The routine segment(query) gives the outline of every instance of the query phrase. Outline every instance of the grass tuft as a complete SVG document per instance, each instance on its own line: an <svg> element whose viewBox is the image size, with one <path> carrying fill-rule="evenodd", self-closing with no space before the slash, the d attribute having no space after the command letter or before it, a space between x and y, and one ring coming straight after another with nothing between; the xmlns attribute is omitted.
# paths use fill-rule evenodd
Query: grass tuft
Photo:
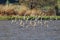
<svg viewBox="0 0 60 40"><path fill-rule="evenodd" d="M16 20L14 19L19 20L17 19L24 20L35 20L36 19L41 20L41 18L44 20L60 20L60 16L41 16L43 17L39 16L38 17L34 16L25 16L25 19L24 16L17 16L19 17L15 16L0 16L0 20Z"/></svg>

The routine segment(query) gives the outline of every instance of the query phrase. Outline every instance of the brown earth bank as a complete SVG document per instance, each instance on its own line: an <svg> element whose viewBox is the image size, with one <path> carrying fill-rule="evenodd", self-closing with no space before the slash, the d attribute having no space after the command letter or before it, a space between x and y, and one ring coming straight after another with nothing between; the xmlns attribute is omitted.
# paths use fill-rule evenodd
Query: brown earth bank
<svg viewBox="0 0 60 40"><path fill-rule="evenodd" d="M48 11L44 11L40 9L32 8L34 9L29 9L27 6L23 5L0 5L0 16L5 16L3 15L10 16L14 15L25 16L23 15L28 16L50 16L54 15L53 16L57 14L55 12L54 9L49 9Z"/></svg>

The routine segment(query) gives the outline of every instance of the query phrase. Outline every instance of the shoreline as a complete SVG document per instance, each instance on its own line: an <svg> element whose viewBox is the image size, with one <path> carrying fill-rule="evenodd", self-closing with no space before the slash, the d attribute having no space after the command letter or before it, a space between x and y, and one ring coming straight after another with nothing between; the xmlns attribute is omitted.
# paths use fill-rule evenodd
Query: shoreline
<svg viewBox="0 0 60 40"><path fill-rule="evenodd" d="M35 20L35 19L39 20L43 19L41 20L60 20L60 16L0 16L0 20L16 20L14 19L19 20L19 19L22 20Z"/></svg>

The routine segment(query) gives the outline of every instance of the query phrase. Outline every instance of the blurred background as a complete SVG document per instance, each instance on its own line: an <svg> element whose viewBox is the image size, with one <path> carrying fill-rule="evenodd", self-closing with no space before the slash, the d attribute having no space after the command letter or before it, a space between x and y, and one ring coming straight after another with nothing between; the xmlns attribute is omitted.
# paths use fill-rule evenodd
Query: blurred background
<svg viewBox="0 0 60 40"><path fill-rule="evenodd" d="M23 5L29 8L30 9L38 9L44 11L42 12L47 14L47 11L49 11L49 12L53 10L54 12L52 13L56 13L53 15L58 15L59 17L60 13L60 0L0 0L0 6L1 4L4 5L11 5L9 4L17 5L15 6L21 5L19 6ZM17 8L18 8L19 7L17 7ZM49 13L49 15L50 15L50 14Z"/></svg>

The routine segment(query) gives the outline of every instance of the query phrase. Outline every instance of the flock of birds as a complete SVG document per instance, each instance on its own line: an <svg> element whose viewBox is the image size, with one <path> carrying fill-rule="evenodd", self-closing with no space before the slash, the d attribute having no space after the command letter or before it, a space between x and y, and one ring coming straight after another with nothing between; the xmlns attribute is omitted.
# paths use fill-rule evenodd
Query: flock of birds
<svg viewBox="0 0 60 40"><path fill-rule="evenodd" d="M30 27L28 26L33 27L35 27L45 25L46 27L50 27L49 26L48 22L49 23L52 21L54 24L53 20L50 19L50 21L45 20L43 21L41 17L41 20L36 19L34 20L25 20L25 18L24 16L24 20L17 20L19 21L19 25L23 27ZM13 20L12 19L11 24L15 22L16 24L17 22L16 18L15 20ZM57 19L56 18L56 20L57 20Z"/></svg>

